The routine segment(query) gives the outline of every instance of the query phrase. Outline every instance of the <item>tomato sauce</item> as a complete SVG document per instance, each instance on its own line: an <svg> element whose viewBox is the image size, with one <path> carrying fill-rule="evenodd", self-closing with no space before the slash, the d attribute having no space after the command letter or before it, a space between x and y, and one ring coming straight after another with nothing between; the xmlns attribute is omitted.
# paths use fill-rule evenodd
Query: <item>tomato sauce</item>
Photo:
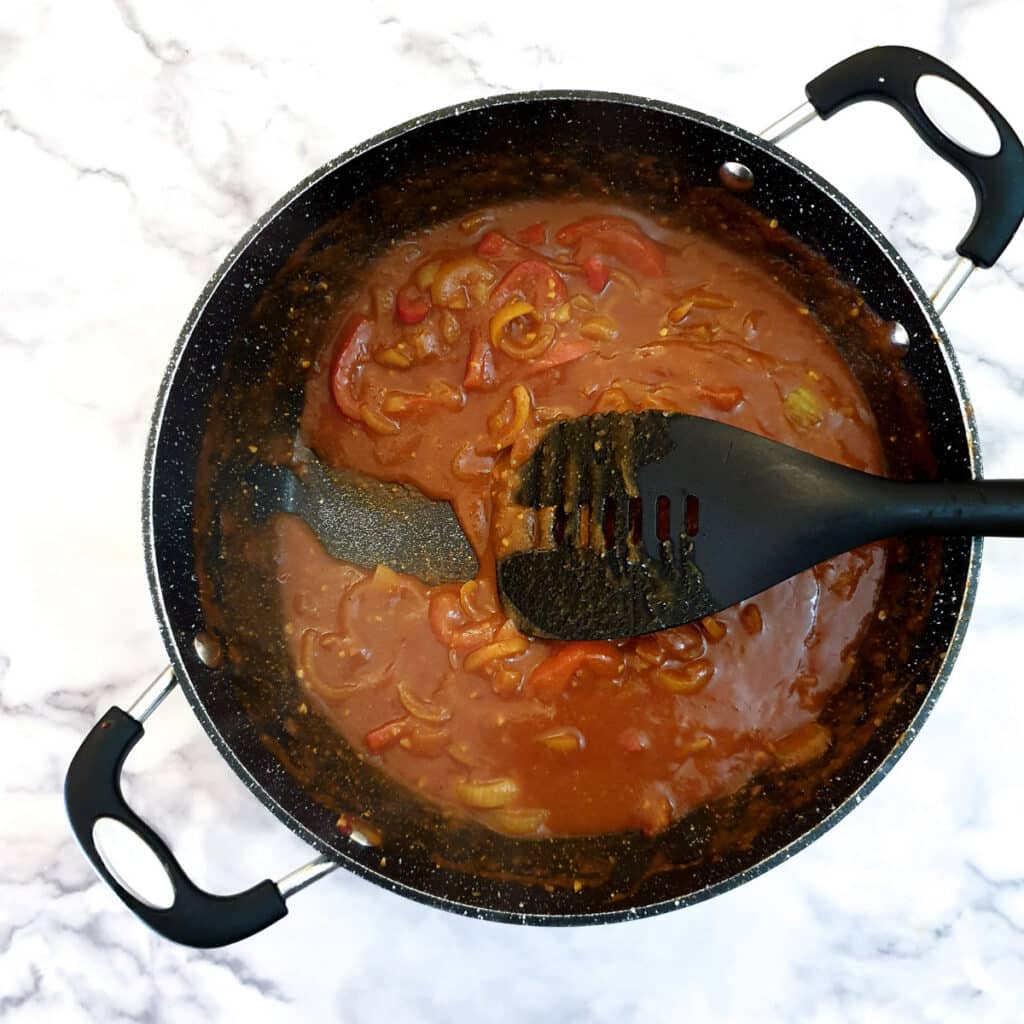
<svg viewBox="0 0 1024 1024"><path fill-rule="evenodd" d="M870 406L822 327L764 271L700 233L670 228L611 203L531 201L487 210L396 243L368 269L363 289L347 304L309 372L301 438L321 459L450 500L481 562L477 580L431 587L382 566L370 571L333 560L301 521L285 515L277 519L278 575L290 648L307 699L361 754L426 799L516 836L585 835L630 829L656 833L700 804L738 789L758 770L790 767L822 755L832 739L817 714L848 674L884 572L884 547L875 545L843 555L701 623L615 643L564 643L526 638L503 613L494 583L495 556L515 545L519 511L509 500L516 472L554 420L597 412L657 408L715 418L856 468L882 474L885 463Z"/></svg>

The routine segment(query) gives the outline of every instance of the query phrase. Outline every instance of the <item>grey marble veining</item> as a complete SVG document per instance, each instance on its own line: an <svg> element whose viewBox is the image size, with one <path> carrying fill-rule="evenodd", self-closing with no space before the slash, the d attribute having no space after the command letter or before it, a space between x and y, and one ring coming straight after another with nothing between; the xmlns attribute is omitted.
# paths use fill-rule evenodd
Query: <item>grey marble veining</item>
<svg viewBox="0 0 1024 1024"><path fill-rule="evenodd" d="M167 945L134 921L92 873L68 833L60 792L65 766L83 734L110 703L128 704L165 661L147 593L138 522L142 456L151 404L175 335L210 272L260 212L320 163L379 130L435 107L505 90L578 86L654 95L758 129L801 101L803 83L831 62L875 42L901 42L931 50L958 67L1024 129L1019 46L1024 14L1016 0L865 0L852 7L803 3L635 4L610 14L577 5L382 2L270 5L132 0L9 0L0 7L0 432L5 467L0 523L0 1019L8 1022L148 1021L733 1021L766 1024L1018 1022L1024 1014L1024 867L1020 583L1024 544L988 542L974 620L950 684L922 733L888 779L852 815L795 859L713 902L649 921L594 929L528 930L465 920L404 901L340 871L295 898L288 919L230 950L198 952ZM164 833L200 884L225 892L286 872L310 856L238 783L175 693L158 712L128 764L128 798ZM798 132L786 146L852 197L896 243L927 287L936 282L971 217L970 189L928 153L894 113L864 106ZM997 269L975 275L945 316L978 414L988 476L1024 476L1024 240L1017 239Z"/></svg>

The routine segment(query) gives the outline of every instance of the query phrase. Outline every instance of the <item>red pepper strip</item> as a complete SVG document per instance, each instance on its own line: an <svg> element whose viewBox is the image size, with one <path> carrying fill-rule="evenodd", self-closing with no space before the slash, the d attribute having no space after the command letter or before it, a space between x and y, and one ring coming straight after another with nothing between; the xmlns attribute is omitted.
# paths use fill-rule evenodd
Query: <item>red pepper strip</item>
<svg viewBox="0 0 1024 1024"><path fill-rule="evenodd" d="M622 230L613 229L596 233L584 242L577 251L577 257L585 259L585 254L596 252L616 258L628 268L651 277L660 277L664 275L665 267L664 256L652 241L641 234Z"/></svg>
<svg viewBox="0 0 1024 1024"><path fill-rule="evenodd" d="M642 233L640 228L632 221L622 217L610 216L595 216L581 219L566 225L557 232L555 238L560 245L575 246L584 238L596 232L616 229L629 231L635 233Z"/></svg>
<svg viewBox="0 0 1024 1024"><path fill-rule="evenodd" d="M664 256L660 248L632 222L623 218L607 217L594 217L581 220L566 226L557 233L556 239L559 243L575 248L577 258L584 260L595 254L613 256L629 268L652 277L663 276L665 268Z"/></svg>
<svg viewBox="0 0 1024 1024"><path fill-rule="evenodd" d="M554 700L565 690L578 670L585 666L598 675L612 679L622 668L622 657L618 647L607 641L567 642L562 648L539 664L525 682L524 693L548 701Z"/></svg>
<svg viewBox="0 0 1024 1024"><path fill-rule="evenodd" d="M356 315L349 318L339 331L334 347L333 365L330 378L332 395L337 406L342 413L355 420L361 421L359 404L352 391L353 376L359 365L369 357L369 344L373 331L373 325L367 318Z"/></svg>
<svg viewBox="0 0 1024 1024"><path fill-rule="evenodd" d="M413 284L407 284L398 291L396 302L396 309L398 317L403 324L412 325L419 323L426 317L431 305L429 297L425 295Z"/></svg>
<svg viewBox="0 0 1024 1024"><path fill-rule="evenodd" d="M519 231L516 236L520 242L529 245L543 245L546 241L546 230L543 222L537 222L526 227Z"/></svg>
<svg viewBox="0 0 1024 1024"><path fill-rule="evenodd" d="M583 262L583 270L588 284L595 293L601 292L607 284L610 276L610 271L600 256L593 255Z"/></svg>
<svg viewBox="0 0 1024 1024"><path fill-rule="evenodd" d="M366 746L372 753L378 753L396 744L404 735L408 722L408 718L404 717L384 724L368 732L365 737Z"/></svg>
<svg viewBox="0 0 1024 1024"><path fill-rule="evenodd" d="M526 364L524 372L529 373L537 372L560 366L573 361L593 351L594 343L585 339L567 340L563 339L555 342L545 355Z"/></svg>
<svg viewBox="0 0 1024 1024"><path fill-rule="evenodd" d="M493 352L486 336L480 328L474 328L471 335L471 341L463 385L466 390L487 390L496 383L496 379Z"/></svg>
<svg viewBox="0 0 1024 1024"><path fill-rule="evenodd" d="M714 388L700 384L697 389L701 398L713 407L722 411L730 411L740 404L744 397L742 390L737 387Z"/></svg>
<svg viewBox="0 0 1024 1024"><path fill-rule="evenodd" d="M540 258L532 257L516 264L508 271L495 288L490 297L491 309L499 309L515 298L521 297L534 306L537 311L542 313L561 305L568 299L568 292L564 281L555 268Z"/></svg>
<svg viewBox="0 0 1024 1024"><path fill-rule="evenodd" d="M530 255L529 251L499 232L489 230L480 240L477 245L477 253L482 256L493 258L511 257L518 256L524 257Z"/></svg>

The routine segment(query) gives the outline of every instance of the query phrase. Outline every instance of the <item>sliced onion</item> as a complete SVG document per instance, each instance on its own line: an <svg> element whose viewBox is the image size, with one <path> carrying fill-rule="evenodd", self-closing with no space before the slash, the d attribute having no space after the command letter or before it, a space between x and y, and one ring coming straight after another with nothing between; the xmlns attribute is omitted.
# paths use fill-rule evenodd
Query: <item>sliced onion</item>
<svg viewBox="0 0 1024 1024"><path fill-rule="evenodd" d="M431 298L436 306L449 309L468 309L470 297L479 304L486 295L486 287L495 279L495 271L489 264L474 256L464 256L447 261L439 266L430 284ZM468 290L473 284L479 284L483 287L470 295Z"/></svg>
<svg viewBox="0 0 1024 1024"><path fill-rule="evenodd" d="M720 620L712 616L707 616L700 620L700 626L707 638L712 643L717 643L726 635L727 629L726 624Z"/></svg>
<svg viewBox="0 0 1024 1024"><path fill-rule="evenodd" d="M413 276L417 287L422 291L428 290L432 284L440 266L440 261L434 261L429 262L418 269Z"/></svg>
<svg viewBox="0 0 1024 1024"><path fill-rule="evenodd" d="M686 664L677 670L666 668L658 669L655 673L655 678L659 685L673 693L689 695L700 691L710 682L714 672L714 665L704 657Z"/></svg>
<svg viewBox="0 0 1024 1024"><path fill-rule="evenodd" d="M399 747L418 757L429 758L436 758L446 751L450 743L450 735L447 729L433 726L416 725L403 737L399 741Z"/></svg>
<svg viewBox="0 0 1024 1024"><path fill-rule="evenodd" d="M711 748L713 741L711 737L707 735L703 735L682 747L678 753L682 756L688 757L700 753L702 753Z"/></svg>
<svg viewBox="0 0 1024 1024"><path fill-rule="evenodd" d="M521 433L529 418L533 408L533 401L531 392L521 384L516 384L511 393L512 407L512 413L508 424L503 433L494 442L498 451L511 446Z"/></svg>
<svg viewBox="0 0 1024 1024"><path fill-rule="evenodd" d="M585 338L596 341L612 341L618 336L618 328L612 319L604 315L597 315L584 322L580 329L580 334Z"/></svg>
<svg viewBox="0 0 1024 1024"><path fill-rule="evenodd" d="M491 643L472 651L465 659L464 668L468 671L473 671L492 661L515 656L525 652L529 642L523 637L516 637Z"/></svg>
<svg viewBox="0 0 1024 1024"><path fill-rule="evenodd" d="M417 696L410 691L403 681L397 685L397 693L400 701L405 709L414 717L421 720L436 723L447 722L451 717L451 711L447 708L433 703Z"/></svg>
<svg viewBox="0 0 1024 1024"><path fill-rule="evenodd" d="M412 364L412 360L405 354L396 348L383 348L376 351L373 356L374 359L378 364L393 368L402 369L408 369Z"/></svg>
<svg viewBox="0 0 1024 1024"><path fill-rule="evenodd" d="M701 290L691 293L692 300L695 307L704 309L719 310L729 309L736 305L735 300L726 296Z"/></svg>
<svg viewBox="0 0 1024 1024"><path fill-rule="evenodd" d="M523 316L529 316L536 317L536 312L533 305L524 301L511 301L498 310L490 319L490 336L492 344L499 347L506 327L513 321Z"/></svg>
<svg viewBox="0 0 1024 1024"><path fill-rule="evenodd" d="M482 782L473 782L466 780L461 780L455 783L455 792L459 799L468 806L483 809L501 808L518 796L519 788L516 782L510 778L504 777Z"/></svg>
<svg viewBox="0 0 1024 1024"><path fill-rule="evenodd" d="M466 581L460 588L459 593L460 603L465 614L472 619L477 620L495 615L498 610L497 598L491 586L476 579Z"/></svg>
<svg viewBox="0 0 1024 1024"><path fill-rule="evenodd" d="M529 361L542 355L550 349L555 339L556 329L553 324L547 323L540 326L533 341L521 346L503 335L498 342L499 349L507 355L520 361Z"/></svg>
<svg viewBox="0 0 1024 1024"><path fill-rule="evenodd" d="M305 628L301 634L299 644L299 661L301 677L306 685L318 690L323 688L323 684L316 672L313 665L313 645L318 640L320 635L317 630L310 628Z"/></svg>
<svg viewBox="0 0 1024 1024"><path fill-rule="evenodd" d="M556 753L565 754L575 753L583 749L585 745L584 735L578 729L571 727L560 727L549 731L537 737L537 741Z"/></svg>
<svg viewBox="0 0 1024 1024"><path fill-rule="evenodd" d="M374 410L365 403L360 406L360 416L363 422L375 433L382 435L391 435L397 433L400 429L399 424Z"/></svg>
<svg viewBox="0 0 1024 1024"><path fill-rule="evenodd" d="M449 646L456 650L463 650L473 648L479 648L492 640L499 624L496 618L491 618L467 626L454 632L449 642Z"/></svg>
<svg viewBox="0 0 1024 1024"><path fill-rule="evenodd" d="M550 812L544 809L536 808L499 808L488 819L499 831L518 836L536 834L546 822Z"/></svg>

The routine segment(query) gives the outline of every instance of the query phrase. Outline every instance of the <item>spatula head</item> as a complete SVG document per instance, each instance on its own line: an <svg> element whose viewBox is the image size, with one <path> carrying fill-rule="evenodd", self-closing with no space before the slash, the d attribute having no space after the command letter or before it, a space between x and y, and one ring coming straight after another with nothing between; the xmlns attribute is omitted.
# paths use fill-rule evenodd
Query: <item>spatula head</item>
<svg viewBox="0 0 1024 1024"><path fill-rule="evenodd" d="M514 500L523 506L554 510L537 520L554 524L548 535L534 537L534 547L498 560L498 586L507 611L522 629L532 635L565 639L612 638L642 634L693 621L727 607L859 542L850 509L862 495L862 481L873 478L737 428L694 416L652 411L602 414L556 423L521 470Z"/></svg>
<svg viewBox="0 0 1024 1024"><path fill-rule="evenodd" d="M253 509L258 522L278 512L288 512L301 518L314 532L328 553L335 558L371 569L380 564L417 577L429 585L474 578L478 571L478 560L449 502L431 499L411 486L385 482L348 470L329 468L308 452L303 452L303 458L293 468L256 462L246 466L240 483L253 497Z"/></svg>

